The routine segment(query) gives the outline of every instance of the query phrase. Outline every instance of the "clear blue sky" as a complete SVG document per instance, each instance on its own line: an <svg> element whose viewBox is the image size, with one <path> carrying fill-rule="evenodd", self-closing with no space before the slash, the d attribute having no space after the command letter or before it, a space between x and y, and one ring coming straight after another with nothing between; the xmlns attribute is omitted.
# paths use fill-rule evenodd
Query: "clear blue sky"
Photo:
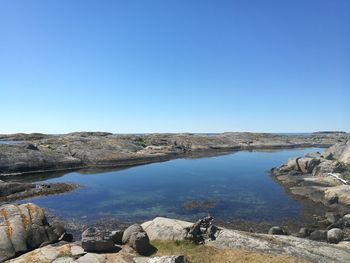
<svg viewBox="0 0 350 263"><path fill-rule="evenodd" d="M242 0L238 1L172 0L138 0L103 1L71 0L33 1L0 0L0 133L25 132L59 133L86 130L97 130L121 133L128 132L212 132L235 131L298 132L324 130L350 130L350 0Z"/></svg>

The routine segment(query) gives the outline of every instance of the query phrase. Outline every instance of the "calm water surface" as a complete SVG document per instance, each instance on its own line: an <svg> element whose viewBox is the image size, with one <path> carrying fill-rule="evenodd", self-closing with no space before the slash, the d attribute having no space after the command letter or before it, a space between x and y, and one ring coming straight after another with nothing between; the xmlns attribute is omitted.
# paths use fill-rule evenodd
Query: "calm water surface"
<svg viewBox="0 0 350 263"><path fill-rule="evenodd" d="M44 182L74 182L85 186L73 192L52 196L35 198L31 201L43 207L48 208L60 217L76 219L83 219L89 222L95 222L104 218L112 217L122 221L145 220L159 216L163 216L187 219L193 219L210 212L217 218L222 220L229 219L265 220L274 221L289 218L301 219L303 212L304 206L289 196L279 184L272 179L268 172L270 168L280 165L290 157L302 155L306 152L323 150L318 148L284 150L265 152L255 152L243 151L219 156L194 159L178 159L160 163L156 163L134 167L122 170L87 174L76 172L71 172L57 178L47 180ZM199 204L205 207L194 207Z"/></svg>
<svg viewBox="0 0 350 263"><path fill-rule="evenodd" d="M18 141L4 140L0 140L0 144L18 144L22 142L23 141Z"/></svg>

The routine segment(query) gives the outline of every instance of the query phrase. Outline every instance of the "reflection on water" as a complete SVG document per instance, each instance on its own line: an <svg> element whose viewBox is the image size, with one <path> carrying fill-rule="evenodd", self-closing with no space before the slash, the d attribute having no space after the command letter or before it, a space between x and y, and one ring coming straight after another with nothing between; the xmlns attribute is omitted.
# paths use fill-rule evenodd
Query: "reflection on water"
<svg viewBox="0 0 350 263"><path fill-rule="evenodd" d="M269 169L279 165L290 157L303 155L304 152L319 151L323 149L309 148L305 149L284 150L264 152L255 152L243 151L225 155L203 158L180 159L117 170L107 171L92 171L95 173L86 173L72 172L56 174L58 177L47 179L46 182L74 182L86 186L73 192L60 195L34 198L32 202L50 209L56 214L65 218L82 218L90 223L108 217L112 217L122 221L144 220L160 216L174 217L191 220L205 215L209 212L216 218L221 220L230 219L266 220L271 221L289 218L300 219L303 215L303 205L290 197L269 175Z"/></svg>

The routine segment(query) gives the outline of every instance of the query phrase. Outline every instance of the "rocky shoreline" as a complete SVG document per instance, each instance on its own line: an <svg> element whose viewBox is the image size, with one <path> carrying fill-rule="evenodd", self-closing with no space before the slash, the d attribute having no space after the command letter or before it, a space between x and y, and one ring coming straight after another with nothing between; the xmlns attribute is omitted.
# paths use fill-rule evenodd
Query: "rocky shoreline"
<svg viewBox="0 0 350 263"><path fill-rule="evenodd" d="M323 153L308 153L303 157L290 158L287 162L279 167L271 169L272 176L293 195L309 199L315 202L321 203L327 207L340 211L348 212L350 208L350 185L346 182L350 180L349 174L350 168L350 140L349 142L337 143L328 149Z"/></svg>
<svg viewBox="0 0 350 263"><path fill-rule="evenodd" d="M156 250L147 250L153 246L150 242L181 240L187 240L188 228L195 227L193 223L173 219L159 218L144 223L139 226L130 226L138 230L129 231L134 237L123 240L123 236L128 230L123 225L97 226L88 229L84 226L82 240L79 239L80 233L74 235L79 242L72 243L73 235L67 231L65 226L51 218L47 219L44 210L32 204L13 205L12 201L40 195L56 194L73 190L79 186L66 183L42 184L27 183L25 179L45 170L57 171L66 169L120 167L190 156L196 157L236 150L278 149L304 147L330 147L323 153L308 153L301 157L292 158L279 167L271 169L271 175L293 196L311 201L323 206L327 212L315 218L315 225L302 227L295 232L284 225L269 227L269 234L256 233L265 231L260 231L251 226L244 226L245 232L215 226L213 233L201 225L192 233L197 233L205 246L212 246L218 249L243 249L255 252L292 257L291 262L302 260L309 262L343 262L350 261L350 185L345 181L350 180L350 148L349 133L318 133L308 136L294 136L248 133L228 133L211 136L207 135L184 134L115 135L107 133L74 133L63 135L22 134L10 135L0 135L0 140L19 141L14 144L0 144L0 174L5 181L0 181L0 224L0 261L18 257L8 262L26 262L30 261L45 262L118 262L168 262L186 262L184 255L157 256ZM115 251L101 250L106 244ZM84 245L84 240L91 240L88 246ZM231 228L238 229L237 221Z"/></svg>
<svg viewBox="0 0 350 263"><path fill-rule="evenodd" d="M330 229L326 234L329 243L315 241L310 238L302 238L286 234L283 229L276 227L270 229L269 234L259 234L228 229L214 225L212 217L203 218L194 223L173 219L158 217L153 220L145 222L140 225L134 224L125 228L104 229L93 227L87 227L77 241L73 241L71 234L66 231L64 226L57 222L48 222L43 209L33 204L28 203L20 205L7 204L0 207L0 261L8 260L13 263L28 262L99 262L103 263L116 262L132 263L136 262L181 263L186 262L187 254L165 255L160 256L158 252L162 249L162 244L174 246L185 245L189 242L202 249L213 247L222 260L222 254L229 253L228 257L242 253L250 255L255 253L261 259L265 258L275 262L285 261L290 262L346 262L350 260L350 241L339 241L336 228ZM350 214L344 217L350 221Z"/></svg>
<svg viewBox="0 0 350 263"><path fill-rule="evenodd" d="M0 175L5 176L28 173L94 167L120 167L168 160L193 155L204 155L228 151L264 149L277 149L307 147L328 147L338 142L346 142L350 137L348 133L313 134L309 136L296 135L292 136L263 133L225 133L214 135L190 134L156 134L134 135L119 135L102 132L80 132L61 135L27 134L0 135L0 141L14 141L19 142L14 144L0 143Z"/></svg>

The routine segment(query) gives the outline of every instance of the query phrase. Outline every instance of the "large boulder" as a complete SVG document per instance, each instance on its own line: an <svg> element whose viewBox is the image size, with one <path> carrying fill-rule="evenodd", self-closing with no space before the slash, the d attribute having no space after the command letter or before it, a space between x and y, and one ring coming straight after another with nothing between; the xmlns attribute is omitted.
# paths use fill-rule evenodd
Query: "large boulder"
<svg viewBox="0 0 350 263"><path fill-rule="evenodd" d="M83 249L88 252L104 252L113 251L115 250L115 246L113 238L113 234L111 232L100 230L96 227L92 227L87 229L82 233L82 241L81 239Z"/></svg>
<svg viewBox="0 0 350 263"><path fill-rule="evenodd" d="M124 244L128 243L128 242L130 238L132 233L137 232L135 233L139 232L143 232L144 230L141 225L137 224L134 224L130 226L124 231L122 238L122 243Z"/></svg>
<svg viewBox="0 0 350 263"><path fill-rule="evenodd" d="M347 214L345 215L334 223L329 226L328 225L328 229L337 228L343 229L345 228L349 228L350 226L350 214Z"/></svg>
<svg viewBox="0 0 350 263"><path fill-rule="evenodd" d="M268 234L273 235L286 235L288 234L286 230L283 228L278 226L274 226L270 228L268 232Z"/></svg>
<svg viewBox="0 0 350 263"><path fill-rule="evenodd" d="M187 228L193 226L193 223L179 220L166 218L162 217L158 217L150 221L148 221L142 224L143 229L145 230L151 240L184 240L187 235Z"/></svg>
<svg viewBox="0 0 350 263"><path fill-rule="evenodd" d="M120 230L116 230L114 231L111 232L112 239L113 237L113 242L118 245L122 245L123 244L122 239L124 231Z"/></svg>
<svg viewBox="0 0 350 263"><path fill-rule="evenodd" d="M343 238L343 231L341 229L337 228L334 228L330 230L327 233L327 241L330 243L339 243Z"/></svg>
<svg viewBox="0 0 350 263"><path fill-rule="evenodd" d="M59 240L60 236L56 234L53 227L49 225L45 216L43 209L33 204L29 203L19 205L7 204L0 207L0 261L2 261L13 257L16 255L38 247L43 244L53 243Z"/></svg>
<svg viewBox="0 0 350 263"><path fill-rule="evenodd" d="M135 251L142 255L149 255L153 251L153 247L150 245L150 241L148 236L146 232L133 232L130 237L129 242L128 240L128 245L132 247Z"/></svg>
<svg viewBox="0 0 350 263"><path fill-rule="evenodd" d="M311 240L320 241L327 241L327 231L325 230L316 230L312 232L309 237Z"/></svg>
<svg viewBox="0 0 350 263"><path fill-rule="evenodd" d="M312 173L313 169L319 164L320 164L320 160L319 158L315 158L303 157L305 158L301 158L297 159L297 161L299 168L302 173Z"/></svg>
<svg viewBox="0 0 350 263"><path fill-rule="evenodd" d="M122 243L128 245L133 248L137 252L142 255L146 255L151 253L153 251L153 247L151 246L149 238L147 234L144 230L141 225L137 224L134 224L129 227L124 231L122 239Z"/></svg>

